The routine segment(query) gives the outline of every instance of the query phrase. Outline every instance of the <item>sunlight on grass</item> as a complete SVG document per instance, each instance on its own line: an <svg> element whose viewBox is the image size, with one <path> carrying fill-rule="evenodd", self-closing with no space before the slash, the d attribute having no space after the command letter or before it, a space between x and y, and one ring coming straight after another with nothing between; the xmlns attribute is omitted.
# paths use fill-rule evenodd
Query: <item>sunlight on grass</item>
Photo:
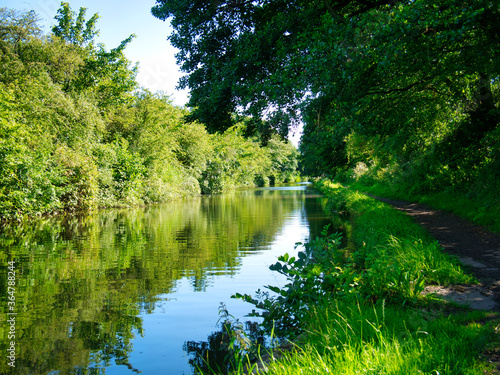
<svg viewBox="0 0 500 375"><path fill-rule="evenodd" d="M451 374L488 374L492 366L481 356L498 346L497 332L498 316L449 306L431 295L421 295L427 285L473 284L476 280L465 272L456 258L445 253L436 241L404 214L379 201L323 179L315 185L326 196L325 207L333 212L341 212L350 219L344 234L349 237L342 242L340 233L332 233L325 228L321 237L311 240L295 258L285 254L270 268L284 275L290 282L282 288L268 286L278 297L259 292L256 297L236 295L264 312L254 311L254 315L264 319L263 326L276 328L277 336L295 338L297 343L292 350L286 350L278 359L267 364L266 374Z"/></svg>

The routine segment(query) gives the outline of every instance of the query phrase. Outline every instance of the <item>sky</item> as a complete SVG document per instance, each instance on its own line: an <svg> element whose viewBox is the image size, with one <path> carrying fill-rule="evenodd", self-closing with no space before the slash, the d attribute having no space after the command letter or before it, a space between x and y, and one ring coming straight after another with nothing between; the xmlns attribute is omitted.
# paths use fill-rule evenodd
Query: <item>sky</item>
<svg viewBox="0 0 500 375"><path fill-rule="evenodd" d="M174 104L184 106L188 100L188 90L176 90L178 79L183 75L179 70L175 58L176 49L166 40L172 30L168 21L164 22L154 17L151 13L151 9L155 4L155 0L66 0L74 12L78 13L81 6L87 8L86 15L87 21L93 14L98 13L100 18L97 22L97 28L100 32L97 42L104 44L107 50L117 47L122 41L132 34L137 36L126 48L125 55L133 63L139 62L139 72L137 78L140 85L154 92L163 91L170 96ZM0 0L0 6L20 10L34 10L41 19L40 24L47 34L55 23L54 18L61 4L61 0Z"/></svg>
<svg viewBox="0 0 500 375"><path fill-rule="evenodd" d="M189 94L187 90L177 90L176 87L179 79L183 74L176 63L175 55L177 51L166 39L173 32L168 21L164 22L154 17L151 13L151 9L155 4L157 0L66 0L77 15L81 7L87 8L85 19L90 19L96 12L100 15L96 27L101 32L96 42L104 44L107 50L117 47L121 42L132 34L137 36L127 47L124 52L127 58L133 63L139 62L139 71L137 80L141 86L154 92L162 91L171 97L174 105L183 106L187 103ZM34 10L38 15L44 32L49 33L51 28L55 23L54 17L61 5L61 0L0 0L0 6L18 10ZM301 135L301 128L288 138L297 146Z"/></svg>

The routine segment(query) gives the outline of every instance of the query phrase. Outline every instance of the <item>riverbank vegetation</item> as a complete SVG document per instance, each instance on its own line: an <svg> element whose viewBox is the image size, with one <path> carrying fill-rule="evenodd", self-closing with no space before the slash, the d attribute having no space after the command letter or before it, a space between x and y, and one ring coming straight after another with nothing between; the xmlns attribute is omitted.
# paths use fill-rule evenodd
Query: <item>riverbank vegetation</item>
<svg viewBox="0 0 500 375"><path fill-rule="evenodd" d="M189 111L173 106L166 95L136 88L136 68L122 54L133 34L111 51L96 43L96 16L86 20L83 9L76 15L63 3L50 36L40 34L34 14L1 10L0 57L0 215L7 218L39 213L158 202L188 195L223 191L233 187L284 181L294 178L297 153L284 139L291 127L303 122L300 163L303 175L328 177L366 191L427 202L451 210L500 232L500 160L500 52L499 5L489 0L334 1L275 0L271 1L211 1L157 0L152 12L158 19L170 20L174 31L169 40L179 51L177 58L185 75L179 86L190 89ZM342 236L326 231L323 237L306 244L296 259L285 255L272 268L288 277L288 286L269 288L276 294L236 295L254 305L269 331L296 341L296 347L268 366L269 374L377 373L478 374L490 371L483 357L496 343L497 316L448 306L421 293L428 284L473 283L456 259L444 254L436 243L400 213L353 190L324 181L316 185L325 195L328 209L349 216ZM240 360L247 354L261 355L238 340L228 338L227 345ZM242 332L225 313L224 327L230 332ZM226 371L243 369L240 361Z"/></svg>
<svg viewBox="0 0 500 375"><path fill-rule="evenodd" d="M97 14L86 20L84 7L76 14L66 2L61 4L51 34L43 35L37 24L37 15L32 12L22 12L0 8L0 219L10 219L30 215L64 211L86 211L101 207L128 206L167 201L176 198L204 193L216 193L237 187L278 183L296 178L297 150L275 132L250 131L249 120L241 117L226 133L210 134L202 123L185 121L190 111L173 105L169 97L161 92L155 93L139 88L136 79L137 67L125 58L124 49L135 39L132 35L123 40L120 45L109 50L97 42Z"/></svg>
<svg viewBox="0 0 500 375"><path fill-rule="evenodd" d="M251 367L256 373L277 374L358 374L363 373L386 374L474 374L495 373L495 366L488 361L488 356L498 344L497 329L500 320L496 314L485 311L474 311L441 301L430 294L423 294L425 286L475 283L474 278L465 271L457 259L443 252L442 248L423 229L402 213L383 203L358 192L322 179L315 186L325 194L325 208L338 213L342 212L345 220L341 228L346 238L342 242L340 233L327 228L321 236L303 245L297 257L283 256L271 268L287 277L289 283L283 287L269 286L267 291L258 291L255 296L235 294L258 308L251 314L263 318L262 326L276 338L285 338L295 343L284 350L278 343L272 355L241 340L242 325L228 318L224 319L227 346L238 355L223 372L212 363L212 368L205 365L205 373L245 373ZM239 352L235 348L245 349Z"/></svg>

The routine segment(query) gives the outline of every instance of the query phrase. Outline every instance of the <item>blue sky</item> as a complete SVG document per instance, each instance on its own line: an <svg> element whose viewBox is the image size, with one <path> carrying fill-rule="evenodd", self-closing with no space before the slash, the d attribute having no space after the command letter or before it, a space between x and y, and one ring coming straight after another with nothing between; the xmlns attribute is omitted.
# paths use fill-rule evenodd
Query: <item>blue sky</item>
<svg viewBox="0 0 500 375"><path fill-rule="evenodd" d="M132 33L137 37L128 45L125 51L126 57L134 63L139 61L139 72L137 78L140 85L154 92L163 91L171 97L175 105L184 106L188 100L188 92L176 90L178 79L183 75L179 70L175 60L176 49L171 46L167 39L172 30L168 21L164 22L152 16L151 9L155 4L157 0L66 0L74 12L78 13L81 6L87 8L86 17L87 21L93 14L98 13L100 17L97 23L97 27L100 31L98 42L103 43L108 50L117 46ZM20 10L34 10L41 19L40 25L48 32L55 22L54 17L61 5L61 0L0 0L0 6ZM301 129L289 138L297 146L301 133Z"/></svg>
<svg viewBox="0 0 500 375"><path fill-rule="evenodd" d="M150 9L155 5L155 0L67 0L74 12L78 13L81 6L87 8L86 19L90 18L93 14L98 13L100 17L96 26L100 31L98 42L103 43L108 50L117 46L132 33L137 36L127 47L125 51L127 58L133 62L139 62L139 73L137 78L140 85L149 89L154 92L161 90L170 95L174 103L181 106L186 105L188 98L188 91L179 91L175 89L178 80L182 75L175 61L175 56L176 51L166 39L171 32L169 22L164 22L152 16ZM61 0L1 0L0 6L20 10L34 10L39 16L45 32L49 32L51 27L55 22L54 17L61 5Z"/></svg>

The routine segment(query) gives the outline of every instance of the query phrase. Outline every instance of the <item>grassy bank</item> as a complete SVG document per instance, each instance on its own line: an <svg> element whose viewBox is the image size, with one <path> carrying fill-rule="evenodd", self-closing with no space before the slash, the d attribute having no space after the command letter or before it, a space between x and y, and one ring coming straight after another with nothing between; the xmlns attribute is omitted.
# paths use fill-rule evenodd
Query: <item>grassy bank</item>
<svg viewBox="0 0 500 375"><path fill-rule="evenodd" d="M497 233L500 233L500 207L498 196L495 192L494 183L486 187L487 193L483 194L471 195L466 191L445 187L440 191L424 194L419 194L411 192L406 186L396 186L388 180L378 181L361 178L359 179L350 179L345 181L351 188L376 195L426 204L436 209L452 212L459 216L477 224L484 226Z"/></svg>
<svg viewBox="0 0 500 375"><path fill-rule="evenodd" d="M263 310L257 314L264 318L264 327L273 331L275 335L289 338L295 343L292 350L285 351L277 360L268 362L267 370L259 369L260 373L283 374L485 374L496 373L486 357L498 346L495 327L499 324L498 316L490 312L479 312L446 304L432 296L421 294L425 286L431 284L444 285L466 283L474 283L474 279L463 270L456 259L442 252L439 245L405 215L376 200L328 181L321 181L315 185L324 193L327 207L349 218L343 226L348 240L341 242L338 234L325 230L324 236L304 245L304 249L296 259L285 255L271 268L287 276L290 283L281 289L269 287L277 293L275 298L260 292L254 297L237 295Z"/></svg>

